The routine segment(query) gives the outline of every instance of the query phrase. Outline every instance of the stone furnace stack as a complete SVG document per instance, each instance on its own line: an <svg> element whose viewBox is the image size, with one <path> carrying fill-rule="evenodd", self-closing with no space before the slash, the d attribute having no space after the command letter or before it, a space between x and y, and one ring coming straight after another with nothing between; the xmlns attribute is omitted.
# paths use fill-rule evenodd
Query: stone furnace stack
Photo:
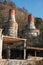
<svg viewBox="0 0 43 65"><path fill-rule="evenodd" d="M28 38L35 37L38 35L39 35L39 30L36 29L34 21L34 17L30 14L29 16L28 14L28 24L27 24L23 34L25 36Z"/></svg>
<svg viewBox="0 0 43 65"><path fill-rule="evenodd" d="M15 19L15 10L14 9L10 9L9 14L8 22L5 24L4 30L4 34L9 36L16 37L18 36L18 25Z"/></svg>

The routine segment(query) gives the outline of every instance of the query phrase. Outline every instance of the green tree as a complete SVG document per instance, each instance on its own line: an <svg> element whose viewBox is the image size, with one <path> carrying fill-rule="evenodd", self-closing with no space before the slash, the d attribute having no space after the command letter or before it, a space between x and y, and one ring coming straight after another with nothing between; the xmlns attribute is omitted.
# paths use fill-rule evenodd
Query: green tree
<svg viewBox="0 0 43 65"><path fill-rule="evenodd" d="M43 20L40 18L35 18L35 22L36 28L40 29L40 35L38 39L39 43L35 45L38 46L43 47Z"/></svg>
<svg viewBox="0 0 43 65"><path fill-rule="evenodd" d="M36 16L35 21L36 28L41 29L43 28L43 20L41 18L37 18Z"/></svg>

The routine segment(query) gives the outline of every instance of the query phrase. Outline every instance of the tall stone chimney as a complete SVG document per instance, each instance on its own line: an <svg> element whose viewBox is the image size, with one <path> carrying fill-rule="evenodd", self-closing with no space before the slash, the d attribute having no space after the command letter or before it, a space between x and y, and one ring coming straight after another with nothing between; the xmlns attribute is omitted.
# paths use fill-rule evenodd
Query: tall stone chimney
<svg viewBox="0 0 43 65"><path fill-rule="evenodd" d="M4 31L5 35L13 36L11 37L17 37L18 35L18 25L15 18L15 10L14 9L10 9L9 12L9 16L7 24L6 22L4 29L5 27L5 33Z"/></svg>
<svg viewBox="0 0 43 65"><path fill-rule="evenodd" d="M31 14L29 15L28 16L28 28L31 29L36 29L35 26L34 22L34 18Z"/></svg>
<svg viewBox="0 0 43 65"><path fill-rule="evenodd" d="M28 24L27 24L24 32L23 35L28 38L35 37L38 35L39 35L39 30L36 29L34 21L34 15L33 17L30 13L30 15L28 15Z"/></svg>

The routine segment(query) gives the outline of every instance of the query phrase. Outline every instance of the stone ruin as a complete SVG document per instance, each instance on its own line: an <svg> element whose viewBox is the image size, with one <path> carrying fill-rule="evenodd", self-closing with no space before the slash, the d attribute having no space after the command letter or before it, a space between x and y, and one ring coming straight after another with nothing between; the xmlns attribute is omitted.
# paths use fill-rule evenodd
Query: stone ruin
<svg viewBox="0 0 43 65"><path fill-rule="evenodd" d="M4 35L15 37L19 36L18 35L18 25L15 19L15 10L14 9L10 9L9 14L8 22L5 24L4 29Z"/></svg>
<svg viewBox="0 0 43 65"><path fill-rule="evenodd" d="M24 32L23 30L23 35L27 37L25 38L37 37L39 34L39 30L36 29L35 24L35 20L34 22L35 19L33 15L32 17L31 13L29 16L28 14L28 24L26 26Z"/></svg>

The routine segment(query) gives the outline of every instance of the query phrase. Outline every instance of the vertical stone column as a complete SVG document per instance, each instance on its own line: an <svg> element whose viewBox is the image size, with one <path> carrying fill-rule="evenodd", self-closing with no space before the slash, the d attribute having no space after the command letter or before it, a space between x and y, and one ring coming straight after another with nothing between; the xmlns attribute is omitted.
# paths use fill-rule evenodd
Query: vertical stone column
<svg viewBox="0 0 43 65"><path fill-rule="evenodd" d="M36 49L35 51L35 58L36 56Z"/></svg>
<svg viewBox="0 0 43 65"><path fill-rule="evenodd" d="M31 14L29 15L28 16L28 17L29 29L36 29L35 26L34 22L34 18Z"/></svg>
<svg viewBox="0 0 43 65"><path fill-rule="evenodd" d="M14 37L17 37L18 35L18 25L15 18L15 10L14 9L10 9L9 14L9 15L8 21L5 27L6 36L7 35Z"/></svg>
<svg viewBox="0 0 43 65"><path fill-rule="evenodd" d="M8 32L9 36L16 37L17 37L18 33L17 35L18 31L18 25L15 18L15 10L13 9L12 8L9 12L9 18L8 23L9 21L8 25L9 24Z"/></svg>
<svg viewBox="0 0 43 65"><path fill-rule="evenodd" d="M0 59L2 59L2 45L3 41L2 34L2 29L0 29Z"/></svg>
<svg viewBox="0 0 43 65"><path fill-rule="evenodd" d="M8 45L7 52L7 59L10 59L10 47Z"/></svg>
<svg viewBox="0 0 43 65"><path fill-rule="evenodd" d="M18 35L18 23L16 21L15 14L15 10L14 9L10 9L9 12L8 22L5 24L4 31L4 35L7 35L13 37L17 37Z"/></svg>
<svg viewBox="0 0 43 65"><path fill-rule="evenodd" d="M26 40L24 40L24 61L26 58Z"/></svg>

